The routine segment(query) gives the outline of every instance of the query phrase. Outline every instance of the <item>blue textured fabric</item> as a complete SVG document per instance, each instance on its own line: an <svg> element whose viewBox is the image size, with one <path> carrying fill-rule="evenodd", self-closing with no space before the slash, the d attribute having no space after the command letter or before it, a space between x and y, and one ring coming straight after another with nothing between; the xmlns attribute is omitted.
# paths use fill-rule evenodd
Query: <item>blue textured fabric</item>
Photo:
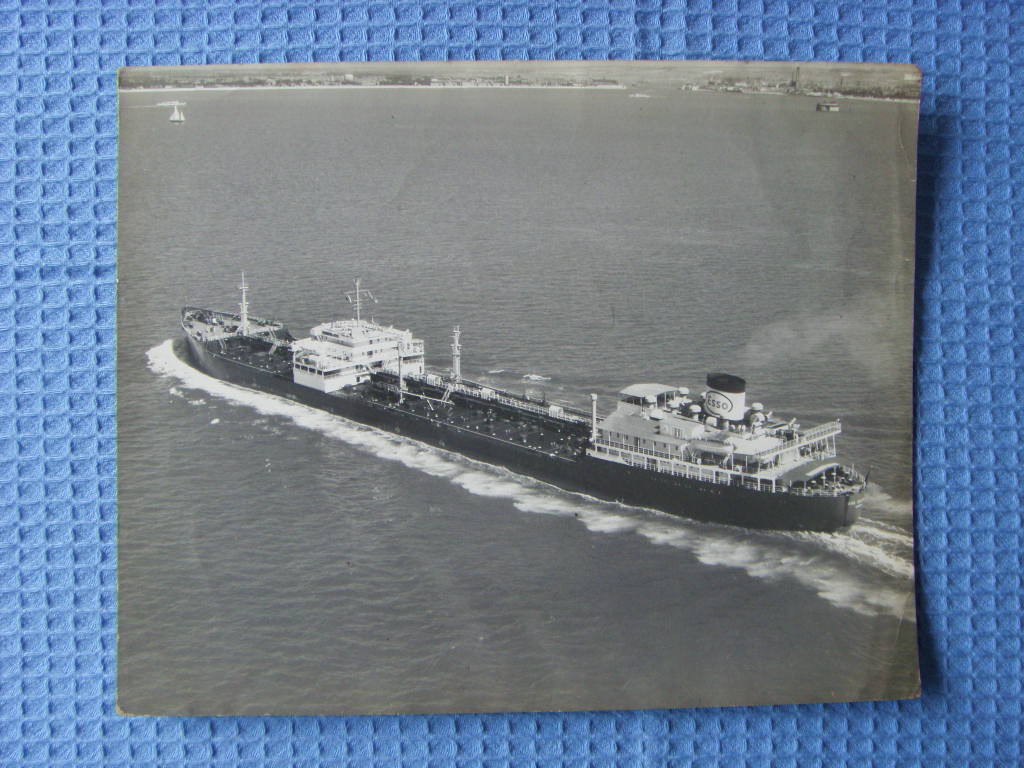
<svg viewBox="0 0 1024 768"><path fill-rule="evenodd" d="M0 766L296 765L715 764L1022 764L1021 626L1022 572L1020 410L1022 251L1022 71L1024 3L933 0L859 3L796 0L524 2L324 2L195 4L173 0L0 0L0 495ZM115 68L124 65L236 62L475 58L733 58L913 62L924 70L918 197L917 500L924 695L921 701L635 713L345 718L126 718L115 714L115 483L114 356L116 128Z"/></svg>

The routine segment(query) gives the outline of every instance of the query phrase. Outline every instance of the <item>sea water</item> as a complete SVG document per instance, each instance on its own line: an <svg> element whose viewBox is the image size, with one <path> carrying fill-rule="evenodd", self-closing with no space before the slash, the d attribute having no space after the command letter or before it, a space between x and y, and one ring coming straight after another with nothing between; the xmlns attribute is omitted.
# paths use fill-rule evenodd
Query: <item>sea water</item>
<svg viewBox="0 0 1024 768"><path fill-rule="evenodd" d="M878 101L844 101L839 114L816 113L813 98L651 91L641 100L619 90L350 89L178 93L189 121L173 125L156 105L166 94L122 93L119 209L119 697L130 712L235 714L629 708L907 696L916 689L911 508L911 296L914 106ZM429 365L445 367L451 326L462 325L463 372L473 379L586 408L594 391L603 413L613 408L616 390L638 380L701 388L706 371L724 369L748 378L748 399L805 424L842 417L841 452L871 479L859 524L841 535L750 531L695 522L568 493L513 473L207 377L182 363L175 342L182 303L231 309L244 269L254 314L286 321L295 334L351 311L343 295L357 276L375 293L374 316L425 338Z"/></svg>

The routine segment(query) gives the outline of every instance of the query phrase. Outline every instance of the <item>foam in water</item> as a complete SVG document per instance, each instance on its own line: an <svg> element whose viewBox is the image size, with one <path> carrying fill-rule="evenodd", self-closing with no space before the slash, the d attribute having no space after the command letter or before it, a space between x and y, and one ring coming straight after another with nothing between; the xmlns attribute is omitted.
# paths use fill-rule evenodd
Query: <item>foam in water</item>
<svg viewBox="0 0 1024 768"><path fill-rule="evenodd" d="M869 564L881 571L900 578L913 579L913 561L889 552L860 538L851 532L835 536L821 536L816 540L819 545L858 562Z"/></svg>
<svg viewBox="0 0 1024 768"><path fill-rule="evenodd" d="M197 398L193 399L188 397L178 386L172 386L169 390L170 393L175 396L183 399L194 405L202 405L206 403L206 400L202 398Z"/></svg>
<svg viewBox="0 0 1024 768"><path fill-rule="evenodd" d="M862 505L870 509L879 511L900 522L906 522L912 519L913 511L913 505L911 501L903 501L896 499L886 492L877 484L869 482L862 498Z"/></svg>
<svg viewBox="0 0 1024 768"><path fill-rule="evenodd" d="M148 351L149 368L159 375L176 378L181 385L255 409L263 415L286 417L297 425L343 441L383 458L452 482L473 495L508 500L522 512L576 518L593 533L636 534L656 545L673 547L690 554L705 565L741 569L754 579L796 581L832 604L867 615L887 614L913 621L908 581L913 579L912 540L906 533L880 522L864 521L845 534L798 534L774 532L740 531L723 526L704 525L654 512L561 491L538 481L398 436L350 422L343 418L275 396L238 387L205 375L178 358L170 339ZM878 487L867 504L900 505ZM865 579L864 570L882 577ZM171 393L184 397L176 384ZM206 402L186 398L192 404Z"/></svg>

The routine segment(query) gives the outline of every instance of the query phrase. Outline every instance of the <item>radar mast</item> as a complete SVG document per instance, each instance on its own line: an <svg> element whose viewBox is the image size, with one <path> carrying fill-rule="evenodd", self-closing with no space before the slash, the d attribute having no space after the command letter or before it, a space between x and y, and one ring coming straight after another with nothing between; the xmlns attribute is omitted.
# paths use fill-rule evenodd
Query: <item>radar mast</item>
<svg viewBox="0 0 1024 768"><path fill-rule="evenodd" d="M355 291L345 294L348 301L354 305L357 323L361 322L361 318L362 302L364 297L370 300L374 303L378 302L369 290L360 288L361 281L359 277L354 280Z"/></svg>

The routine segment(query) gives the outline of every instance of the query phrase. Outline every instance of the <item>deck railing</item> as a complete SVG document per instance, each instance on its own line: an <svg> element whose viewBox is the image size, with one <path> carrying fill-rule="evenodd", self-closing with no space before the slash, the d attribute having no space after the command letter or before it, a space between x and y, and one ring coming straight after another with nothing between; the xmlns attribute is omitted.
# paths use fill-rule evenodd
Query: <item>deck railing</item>
<svg viewBox="0 0 1024 768"><path fill-rule="evenodd" d="M801 434L796 438L787 441L775 447L754 454L752 458L762 462L787 450L815 443L841 433L841 426L839 421L830 421L814 427Z"/></svg>
<svg viewBox="0 0 1024 768"><path fill-rule="evenodd" d="M544 417L576 424L590 424L590 416L569 406L553 403L544 406L504 391L473 382L467 383L455 383L450 380L444 380L444 388L454 394L461 394L487 402L501 404ZM430 381L431 374L414 375L402 375L405 381L413 381L431 386L438 386ZM393 368L385 368L381 370L397 378L398 370ZM550 406L556 406L561 410L554 415L550 412ZM493 394L488 396L484 394L484 390L490 390Z"/></svg>
<svg viewBox="0 0 1024 768"><path fill-rule="evenodd" d="M740 470L730 469L709 465L699 465L681 461L679 457L664 452L635 447L613 441L600 440L592 451L600 456L602 448L606 449L611 448L625 451L630 454L638 454L644 458L651 457L663 458L672 461L667 466L659 462L652 464L647 461L630 461L634 457L626 456L628 465L651 471L722 485L740 486L768 493L792 493L797 495L834 497L849 493L850 489L808 488L791 487L788 483L781 483L771 477L751 475Z"/></svg>
<svg viewBox="0 0 1024 768"><path fill-rule="evenodd" d="M673 460L680 460L680 455L656 450L638 447L624 443L607 440L599 440L597 445L612 447L620 450L624 450L645 455Z"/></svg>

